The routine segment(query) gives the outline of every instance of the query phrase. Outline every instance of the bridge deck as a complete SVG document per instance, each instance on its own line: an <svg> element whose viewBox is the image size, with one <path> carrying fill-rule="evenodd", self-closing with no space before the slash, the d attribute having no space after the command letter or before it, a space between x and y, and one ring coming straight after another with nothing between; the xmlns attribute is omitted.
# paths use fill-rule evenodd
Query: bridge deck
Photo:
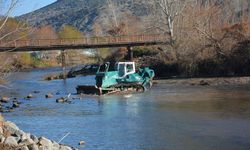
<svg viewBox="0 0 250 150"><path fill-rule="evenodd" d="M156 34L158 35L142 35L122 36L110 37L95 37L76 39L38 39L24 40L0 41L0 52L4 52L9 51L13 52L24 51L34 51L55 50L76 49L100 48L117 47L138 46L150 45L167 44L169 40L166 35L162 35Z"/></svg>

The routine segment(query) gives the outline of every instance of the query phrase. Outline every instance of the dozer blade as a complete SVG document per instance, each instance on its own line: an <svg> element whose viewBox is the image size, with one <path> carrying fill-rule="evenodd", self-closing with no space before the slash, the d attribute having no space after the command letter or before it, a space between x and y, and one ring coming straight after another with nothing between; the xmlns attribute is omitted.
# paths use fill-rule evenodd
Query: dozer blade
<svg viewBox="0 0 250 150"><path fill-rule="evenodd" d="M79 85L76 87L77 93L77 94L81 94L94 95L101 95L102 93L100 89L96 86L90 85Z"/></svg>

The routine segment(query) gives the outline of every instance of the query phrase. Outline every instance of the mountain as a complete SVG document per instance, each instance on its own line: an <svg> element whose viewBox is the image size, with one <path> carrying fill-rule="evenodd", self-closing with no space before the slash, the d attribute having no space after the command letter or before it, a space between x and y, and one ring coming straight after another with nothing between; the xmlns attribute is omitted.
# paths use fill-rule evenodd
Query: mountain
<svg viewBox="0 0 250 150"><path fill-rule="evenodd" d="M62 26L66 24L69 25L73 26L84 32L90 32L95 21L95 20L103 14L108 9L109 5L107 4L107 0L57 0L57 1L51 4L33 12L20 16L17 18L23 21L27 21L30 24L36 26L51 25L57 30ZM115 6L123 6L130 9L134 14L139 15L144 15L143 11L146 10L139 4L133 3L133 7L132 4L133 0L114 0L111 2L115 2ZM126 10L120 10L119 11L123 12Z"/></svg>
<svg viewBox="0 0 250 150"><path fill-rule="evenodd" d="M76 27L82 31L88 30L92 27L93 22L98 15L99 13L98 9L102 4L103 6L103 0L57 0L57 1L47 6L35 11L18 17L18 19L26 21L32 25L36 26L51 25L56 29L59 29L62 25L66 24L71 25Z"/></svg>
<svg viewBox="0 0 250 150"><path fill-rule="evenodd" d="M147 1L143 0L57 0L57 1L47 6L35 11L18 17L21 21L26 21L30 24L36 27L47 25L51 25L54 29L58 30L64 25L69 25L73 26L86 33L90 33L95 23L96 23L103 28L106 28L112 21L110 18L113 14L111 7L114 7L115 11L115 15L117 15L122 20L127 17L122 18L121 16L125 14L130 14L130 16L138 17L136 19L140 19L149 15L148 12L150 12L149 7L145 6ZM241 16L243 14L241 10L245 10L248 14L248 15L250 21L250 13L249 9L250 5L250 0L233 0L230 5L230 10L234 10L237 14L237 16ZM208 2L215 1L218 3L223 3L223 0L200 0L201 4L205 6L210 3ZM112 6L108 3L108 2L112 2ZM229 8L226 8L225 11L226 13Z"/></svg>

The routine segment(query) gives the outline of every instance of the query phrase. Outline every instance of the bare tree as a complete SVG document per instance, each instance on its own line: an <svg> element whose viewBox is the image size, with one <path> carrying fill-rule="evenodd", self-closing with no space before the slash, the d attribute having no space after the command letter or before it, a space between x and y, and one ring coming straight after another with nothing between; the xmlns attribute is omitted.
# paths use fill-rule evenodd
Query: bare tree
<svg viewBox="0 0 250 150"><path fill-rule="evenodd" d="M238 18L239 22L235 22L235 13L233 8L237 7L238 6L233 3L228 1L227 2L219 3L216 1L209 1L211 2L205 6L207 7L204 7L200 16L198 16L194 22L194 28L198 33L200 37L205 41L200 44L205 43L201 46L203 50L208 49L212 49L215 53L218 59L219 58L225 58L229 52L236 43L242 39L245 39L248 35L245 24L241 22L242 18ZM230 8L232 9L227 9L225 8ZM232 10L234 11L229 11Z"/></svg>
<svg viewBox="0 0 250 150"><path fill-rule="evenodd" d="M127 8L127 5L128 1L126 2L121 3L123 4L116 2L118 1L111 0L107 0L107 5L105 15L106 16L104 20L103 24L105 24L107 30L106 33L110 35L115 36L125 34L125 30L126 22L127 21L125 15L130 12L129 11Z"/></svg>
<svg viewBox="0 0 250 150"><path fill-rule="evenodd" d="M168 34L173 42L174 38L175 38L175 30L177 17L181 15L186 6L188 1L192 1L190 0L149 0L147 3L148 7L150 7L151 11L151 16L150 20L154 22L150 28L156 28L163 32L164 34Z"/></svg>
<svg viewBox="0 0 250 150"><path fill-rule="evenodd" d="M14 31L2 32L6 26L10 18L11 14L15 8L19 1L20 0L0 0L0 10L1 8L0 15L0 32L5 34L1 34L0 37L0 41L1 41L7 37L12 35L12 34L16 33L18 29L12 30ZM15 67L13 65L9 65L11 62L11 60L8 54L7 53L4 53L0 54L1 61L0 68L0 85L1 83L1 81L5 80L10 74ZM4 87L3 86L3 85L0 86Z"/></svg>
<svg viewBox="0 0 250 150"><path fill-rule="evenodd" d="M0 20L1 24L0 25L0 30L3 29L3 28L8 20L15 7L19 1L20 0L0 0L0 7L2 10L2 12L0 12L1 17Z"/></svg>
<svg viewBox="0 0 250 150"><path fill-rule="evenodd" d="M112 15L112 19L114 23L115 27L118 27L119 23L118 24L117 12L116 11L117 7L113 1L111 0L107 0L107 2L109 9L110 10Z"/></svg>

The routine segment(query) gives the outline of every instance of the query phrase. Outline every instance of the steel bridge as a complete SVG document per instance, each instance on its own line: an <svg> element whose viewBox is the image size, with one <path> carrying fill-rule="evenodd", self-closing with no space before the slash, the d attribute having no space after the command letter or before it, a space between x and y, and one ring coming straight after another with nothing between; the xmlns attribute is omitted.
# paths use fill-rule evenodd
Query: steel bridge
<svg viewBox="0 0 250 150"><path fill-rule="evenodd" d="M80 38L70 39L39 39L17 40L0 40L0 52L17 52L40 51L59 50L61 51L62 63L64 78L66 78L66 69L65 50L69 50L76 49L74 50L83 49L88 49L107 48L122 47L126 47L128 50L128 60L132 61L133 59L133 52L132 47L139 46L165 45L170 44L170 40L169 40L168 36L161 34L156 34L152 35L137 35L117 36L95 37Z"/></svg>
<svg viewBox="0 0 250 150"><path fill-rule="evenodd" d="M169 40L166 35L154 34L156 35L137 35L121 36L117 36L95 37L82 38L70 39L39 39L17 40L0 40L0 52L14 52L35 51L40 51L57 50L78 49L102 48L123 47L145 46L164 44L169 44L168 42Z"/></svg>

